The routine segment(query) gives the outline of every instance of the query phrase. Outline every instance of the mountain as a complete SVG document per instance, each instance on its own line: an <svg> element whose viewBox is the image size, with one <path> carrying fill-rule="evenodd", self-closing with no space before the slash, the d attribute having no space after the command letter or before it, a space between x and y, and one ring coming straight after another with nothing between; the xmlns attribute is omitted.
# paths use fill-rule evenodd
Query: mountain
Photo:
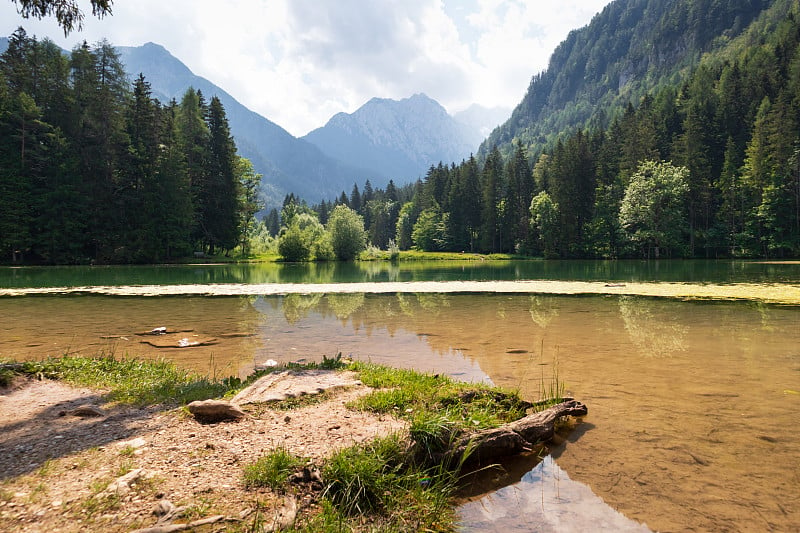
<svg viewBox="0 0 800 533"><path fill-rule="evenodd" d="M373 98L351 114L339 113L332 117L325 126L314 130L302 138L318 147L327 155L353 165L358 164L387 179L371 181L374 185L383 187L390 177L400 184L425 176L430 167L439 163L459 162L473 153L483 138L478 131L456 120L437 102L424 94L416 94L408 98L399 100Z"/></svg>
<svg viewBox="0 0 800 533"><path fill-rule="evenodd" d="M193 74L189 68L160 45L151 43L136 47L116 47L131 79L142 73L150 84L154 96L166 103L174 98L179 101L189 86L202 91L207 101L214 95L218 96L223 104L240 154L251 160L257 172L263 174L262 184L269 205L278 205L282 200L284 195L290 192L311 202L334 198L343 191L349 191L355 181L361 182L368 177L378 182L382 176L363 168L346 164L327 155L311 143L293 136L275 123L248 109L229 94L203 77Z"/></svg>
<svg viewBox="0 0 800 533"><path fill-rule="evenodd" d="M496 144L504 154L510 153L512 141L516 139L529 147L529 153L538 153L562 133L590 124L606 126L614 116L619 116L629 102L635 105L643 95L664 84L679 85L688 75L704 54L723 47L746 28L773 0L616 0L605 7L586 27L572 31L553 53L546 70L533 76L528 91L507 122L495 129L482 145L479 153L485 156Z"/></svg>
<svg viewBox="0 0 800 533"><path fill-rule="evenodd" d="M462 111L455 113L453 117L456 121L466 126L469 132L472 132L477 140L476 146L488 137L494 129L506 121L511 115L511 108L499 107L488 108L478 104L474 104Z"/></svg>

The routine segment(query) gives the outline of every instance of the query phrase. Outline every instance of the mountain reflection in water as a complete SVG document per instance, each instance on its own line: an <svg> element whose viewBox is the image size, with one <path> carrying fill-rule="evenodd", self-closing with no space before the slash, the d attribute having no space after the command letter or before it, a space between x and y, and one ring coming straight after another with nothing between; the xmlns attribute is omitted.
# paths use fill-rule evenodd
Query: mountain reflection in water
<svg viewBox="0 0 800 533"><path fill-rule="evenodd" d="M627 518L607 505L584 484L571 480L565 471L558 466L551 456L545 456L543 461L526 474L518 483L502 488L477 500L462 505L458 510L461 531L465 533L472 532L527 532L534 531L542 533L555 532L560 533L593 531L636 532L651 532L648 527Z"/></svg>

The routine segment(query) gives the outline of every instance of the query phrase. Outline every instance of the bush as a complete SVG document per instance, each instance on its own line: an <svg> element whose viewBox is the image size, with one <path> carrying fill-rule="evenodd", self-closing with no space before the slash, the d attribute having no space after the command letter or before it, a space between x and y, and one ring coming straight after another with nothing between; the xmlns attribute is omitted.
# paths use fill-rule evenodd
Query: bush
<svg viewBox="0 0 800 533"><path fill-rule="evenodd" d="M293 225L285 229L280 237L278 245L278 252L285 261L292 262L299 262L306 261L310 258L311 252L310 244L307 240L305 233L297 225Z"/></svg>
<svg viewBox="0 0 800 533"><path fill-rule="evenodd" d="M366 233L364 229L364 225L363 218L354 211L348 207L343 205L338 205L332 212L329 218L328 225L328 230L330 234L333 248L336 256L339 260L352 260L356 258L360 252L366 248Z"/></svg>

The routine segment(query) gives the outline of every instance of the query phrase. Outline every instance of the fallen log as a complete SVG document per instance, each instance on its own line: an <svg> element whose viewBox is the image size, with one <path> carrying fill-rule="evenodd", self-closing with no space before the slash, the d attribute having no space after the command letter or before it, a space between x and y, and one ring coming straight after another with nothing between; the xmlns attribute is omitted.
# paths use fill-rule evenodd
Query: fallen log
<svg viewBox="0 0 800 533"><path fill-rule="evenodd" d="M209 346L218 344L220 342L215 338L211 338L200 340L191 340L187 338L182 339L158 341L154 340L141 340L140 343L149 345L159 349L166 348L188 348L204 346Z"/></svg>
<svg viewBox="0 0 800 533"><path fill-rule="evenodd" d="M448 450L436 459L440 461L462 461L466 454L465 464L484 463L502 457L513 455L532 450L536 445L549 442L555 434L555 424L558 419L567 416L581 417L588 413L586 405L571 399L497 428L483 430L459 436Z"/></svg>

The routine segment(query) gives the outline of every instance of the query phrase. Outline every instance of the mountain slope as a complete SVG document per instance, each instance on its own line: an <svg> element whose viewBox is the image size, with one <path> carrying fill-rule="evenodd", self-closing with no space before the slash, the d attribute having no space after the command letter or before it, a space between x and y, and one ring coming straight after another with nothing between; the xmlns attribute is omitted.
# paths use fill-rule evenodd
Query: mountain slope
<svg viewBox="0 0 800 533"><path fill-rule="evenodd" d="M369 178L375 179L381 177L365 169L347 165L324 154L315 146L301 139L297 139L276 124L248 109L223 90L204 78L195 75L181 62L160 45L149 43L138 47L118 47L123 62L131 78L142 72L151 85L154 95L165 103L174 98L179 101L186 90L190 87L200 90L208 101L214 95L218 96L224 105L240 155L252 160L255 170L264 176L263 183L269 200L272 204L279 202L286 193L291 192L310 201L334 198L344 190L349 190L354 182Z"/></svg>
<svg viewBox="0 0 800 533"><path fill-rule="evenodd" d="M705 53L722 46L744 30L773 0L617 0L606 6L585 28L572 31L552 54L547 70L533 77L525 96L506 123L494 130L481 147L480 154L485 155L495 144L505 153L509 153L512 140L517 139L529 147L529 153L536 153L563 132L592 123L604 126L630 102L636 104L641 96L663 83L679 84Z"/></svg>
<svg viewBox="0 0 800 533"><path fill-rule="evenodd" d="M459 162L475 150L482 139L480 133L457 121L437 102L423 94L416 94L409 98L398 100L373 98L352 114L339 113L331 118L326 125L307 134L303 139L317 146L327 155L352 164L357 162L375 173L393 178L397 183L402 184L423 176L432 164ZM373 185L384 186L388 180L373 181Z"/></svg>

